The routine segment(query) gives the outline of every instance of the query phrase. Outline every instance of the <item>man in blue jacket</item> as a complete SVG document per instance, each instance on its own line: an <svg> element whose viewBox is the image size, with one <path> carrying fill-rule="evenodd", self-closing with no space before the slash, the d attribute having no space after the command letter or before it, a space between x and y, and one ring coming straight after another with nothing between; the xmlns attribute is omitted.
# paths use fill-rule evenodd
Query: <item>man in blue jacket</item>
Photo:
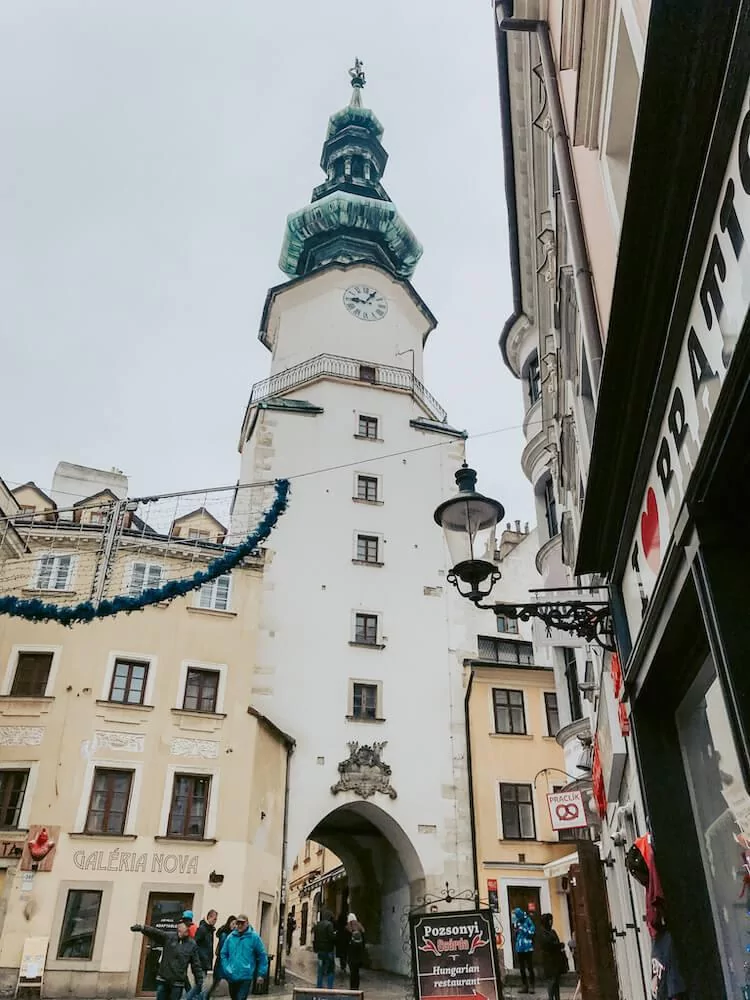
<svg viewBox="0 0 750 1000"><path fill-rule="evenodd" d="M246 1000L253 987L255 980L265 978L268 972L268 956L262 940L250 926L247 915L241 914L236 918L236 927L227 937L221 949L221 961L225 977L228 981L231 1000Z"/></svg>

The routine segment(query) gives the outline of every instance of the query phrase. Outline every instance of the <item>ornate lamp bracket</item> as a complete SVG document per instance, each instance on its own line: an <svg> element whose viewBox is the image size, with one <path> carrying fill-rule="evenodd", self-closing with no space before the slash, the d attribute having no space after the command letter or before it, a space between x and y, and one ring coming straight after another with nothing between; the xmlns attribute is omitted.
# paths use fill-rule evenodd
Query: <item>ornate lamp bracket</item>
<svg viewBox="0 0 750 1000"><path fill-rule="evenodd" d="M508 618L524 621L536 618L543 622L549 636L554 629L574 635L590 643L595 643L608 652L616 652L610 606L609 601L587 602L577 600L570 601L515 604L496 603L490 604L475 603L478 608L492 610L497 615L502 615Z"/></svg>

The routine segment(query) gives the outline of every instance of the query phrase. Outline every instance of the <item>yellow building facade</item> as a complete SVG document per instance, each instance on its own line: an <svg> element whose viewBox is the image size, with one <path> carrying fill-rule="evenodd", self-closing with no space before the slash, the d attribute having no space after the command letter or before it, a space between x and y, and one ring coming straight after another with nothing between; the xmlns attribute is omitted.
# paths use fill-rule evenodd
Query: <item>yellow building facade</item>
<svg viewBox="0 0 750 1000"><path fill-rule="evenodd" d="M141 936L130 933L131 923L171 923L185 908L194 911L196 922L212 908L222 921L229 913L247 912L271 954L277 951L287 764L293 741L250 705L262 559L255 555L224 577L170 603L71 627L0 616L0 991L15 987L25 942L33 937L47 940L44 992L54 996L129 996L154 992L157 957ZM0 592L62 604L87 600L96 588L107 521L109 497L98 494L64 513L41 491L29 483L13 494L20 511L14 526L25 547L0 561ZM181 518L178 534L147 532L133 511L107 564L110 593L136 594L165 580L188 577L218 555L225 530L213 515L201 509Z"/></svg>

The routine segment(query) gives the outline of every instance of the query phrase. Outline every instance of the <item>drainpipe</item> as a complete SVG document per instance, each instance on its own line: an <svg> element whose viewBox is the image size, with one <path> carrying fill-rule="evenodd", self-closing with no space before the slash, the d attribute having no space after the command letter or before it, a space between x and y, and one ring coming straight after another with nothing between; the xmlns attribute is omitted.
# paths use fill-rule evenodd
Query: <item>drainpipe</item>
<svg viewBox="0 0 750 1000"><path fill-rule="evenodd" d="M543 74L553 132L553 152L559 181L564 216L570 242L576 293L582 321L582 335L586 351L592 393L595 404L598 397L602 360L602 337L593 289L593 283L577 194L570 147L561 100L548 23L542 20L505 17L504 8L508 6L501 1L496 7L499 27L501 31L519 31L537 35Z"/></svg>
<svg viewBox="0 0 750 1000"><path fill-rule="evenodd" d="M478 907L480 898L479 883L479 874L477 848L476 819L474 801L474 792L472 762L472 749L469 704L474 675L473 667L470 667L470 672L464 700L465 716L466 748L467 772L469 796L469 809L473 867L474 891L475 902Z"/></svg>

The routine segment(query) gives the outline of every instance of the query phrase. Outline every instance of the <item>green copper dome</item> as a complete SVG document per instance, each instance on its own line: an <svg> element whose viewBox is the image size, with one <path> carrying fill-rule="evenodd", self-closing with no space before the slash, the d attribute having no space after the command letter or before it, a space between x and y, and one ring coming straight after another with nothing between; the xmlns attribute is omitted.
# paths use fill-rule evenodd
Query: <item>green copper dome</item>
<svg viewBox="0 0 750 1000"><path fill-rule="evenodd" d="M410 278L422 254L422 247L391 201L381 182L388 156L380 141L384 129L374 113L361 105L361 91L365 81L362 64L357 60L351 72L353 90L350 104L330 116L320 164L327 177L313 192L310 205L289 215L279 263L281 270L290 275L304 275L335 261L344 262L371 261L387 268L399 277Z"/></svg>

